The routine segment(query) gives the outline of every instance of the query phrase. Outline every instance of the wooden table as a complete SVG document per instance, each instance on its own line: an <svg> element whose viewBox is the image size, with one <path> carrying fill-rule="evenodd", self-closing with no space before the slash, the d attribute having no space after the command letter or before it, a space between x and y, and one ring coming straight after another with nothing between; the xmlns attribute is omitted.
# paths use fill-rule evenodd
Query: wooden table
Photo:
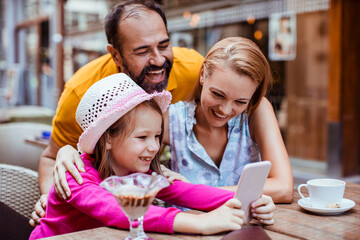
<svg viewBox="0 0 360 240"><path fill-rule="evenodd" d="M48 145L49 144L49 140L40 138L35 136L29 136L25 138L25 142L29 144L31 144L45 149Z"/></svg>
<svg viewBox="0 0 360 240"><path fill-rule="evenodd" d="M286 240L295 239L327 240L336 239L351 239L356 240L360 239L360 184L347 183L344 197L352 200L356 203L355 207L348 211L339 215L329 216L323 216L314 214L302 209L297 203L299 199L299 195L295 189L294 194L294 200L292 204L277 204L277 208L275 212L275 224L270 226L264 226L265 231L273 239L282 239ZM57 239L68 240L85 240L99 239L103 240L110 239L124 239L127 235L129 231L104 227L93 229L52 237L46 239L59 240ZM148 236L154 239L163 240L171 239L180 240L218 240L225 236L226 233L208 236L177 234L173 235L153 233L147 233Z"/></svg>

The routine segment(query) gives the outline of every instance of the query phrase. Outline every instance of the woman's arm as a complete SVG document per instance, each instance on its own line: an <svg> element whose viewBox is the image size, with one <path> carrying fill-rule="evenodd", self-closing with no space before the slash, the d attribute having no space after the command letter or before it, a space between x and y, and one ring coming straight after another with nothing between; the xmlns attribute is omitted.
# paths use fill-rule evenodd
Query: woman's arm
<svg viewBox="0 0 360 240"><path fill-rule="evenodd" d="M263 160L269 160L272 164L270 172L264 188L264 194L271 196L275 203L290 203L293 198L293 177L289 157L282 138L276 117L269 101L265 97L263 99L249 120L249 126L251 135L253 139L258 145L262 161Z"/></svg>

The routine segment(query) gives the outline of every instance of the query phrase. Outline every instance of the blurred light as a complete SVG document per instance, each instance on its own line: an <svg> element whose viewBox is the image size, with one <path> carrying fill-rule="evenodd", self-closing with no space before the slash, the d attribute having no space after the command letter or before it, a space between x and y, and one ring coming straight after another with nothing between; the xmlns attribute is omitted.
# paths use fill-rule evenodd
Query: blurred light
<svg viewBox="0 0 360 240"><path fill-rule="evenodd" d="M200 21L200 16L197 14L193 14L192 18L192 22L193 21L197 23Z"/></svg>
<svg viewBox="0 0 360 240"><path fill-rule="evenodd" d="M52 40L54 43L58 43L62 42L63 38L63 36L61 34L57 33L56 33L52 35Z"/></svg>
<svg viewBox="0 0 360 240"><path fill-rule="evenodd" d="M197 23L193 21L190 21L189 25L194 28L197 26Z"/></svg>
<svg viewBox="0 0 360 240"><path fill-rule="evenodd" d="M189 11L185 11L183 14L183 18L186 19L192 18L191 17L191 13Z"/></svg>
<svg viewBox="0 0 360 240"><path fill-rule="evenodd" d="M263 35L263 34L260 30L256 30L254 33L254 38L258 40L262 39Z"/></svg>
<svg viewBox="0 0 360 240"><path fill-rule="evenodd" d="M255 17L251 15L250 14L247 18L247 22L250 24L254 24L255 22Z"/></svg>
<svg viewBox="0 0 360 240"><path fill-rule="evenodd" d="M197 14L193 14L191 19L190 23L189 23L191 27L196 27L198 24L200 20L200 16Z"/></svg>

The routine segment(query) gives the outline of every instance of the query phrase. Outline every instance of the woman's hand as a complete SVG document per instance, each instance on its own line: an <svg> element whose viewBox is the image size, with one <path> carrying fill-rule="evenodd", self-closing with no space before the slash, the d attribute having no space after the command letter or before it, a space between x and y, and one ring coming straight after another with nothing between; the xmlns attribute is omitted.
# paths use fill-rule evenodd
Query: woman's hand
<svg viewBox="0 0 360 240"><path fill-rule="evenodd" d="M274 217L275 205L271 197L266 195L262 195L262 197L255 201L251 204L251 212L253 217L258 219L261 223L265 224L270 225L274 223Z"/></svg>
<svg viewBox="0 0 360 240"><path fill-rule="evenodd" d="M32 227L36 227L36 225L40 224L40 219L44 217L45 217L45 211L46 207L47 199L48 194L43 194L35 205L34 210L31 215L31 220L30 218L29 223Z"/></svg>
<svg viewBox="0 0 360 240"><path fill-rule="evenodd" d="M79 154L76 149L69 145L67 145L59 149L56 157L56 161L53 172L54 183L54 187L56 192L59 196L65 200L71 196L71 194L66 178L66 171L69 171L70 173L75 179L79 184L82 184L83 180L79 172L85 172L84 164Z"/></svg>
<svg viewBox="0 0 360 240"><path fill-rule="evenodd" d="M168 181L172 183L174 180L178 180L189 183L191 182L185 177L179 173L173 171L167 168L163 165L159 165L161 166L161 169L165 177L167 177Z"/></svg>

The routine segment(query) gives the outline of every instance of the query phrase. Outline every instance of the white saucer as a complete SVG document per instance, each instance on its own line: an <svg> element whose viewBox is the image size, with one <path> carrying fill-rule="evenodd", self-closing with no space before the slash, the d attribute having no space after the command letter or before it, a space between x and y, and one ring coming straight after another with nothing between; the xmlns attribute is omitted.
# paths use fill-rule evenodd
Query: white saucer
<svg viewBox="0 0 360 240"><path fill-rule="evenodd" d="M308 197L305 199L302 198L298 200L298 205L299 205L306 210L322 215L336 215L344 212L354 207L355 206L355 202L351 200L344 198L343 198L341 206L341 208L320 208L312 207L310 201L309 197Z"/></svg>

